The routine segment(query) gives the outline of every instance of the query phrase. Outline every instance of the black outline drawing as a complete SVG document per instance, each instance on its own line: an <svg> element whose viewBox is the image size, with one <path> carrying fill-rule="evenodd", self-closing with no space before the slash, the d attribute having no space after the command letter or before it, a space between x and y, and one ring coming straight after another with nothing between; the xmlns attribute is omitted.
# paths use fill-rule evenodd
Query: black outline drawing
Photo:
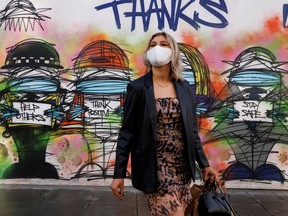
<svg viewBox="0 0 288 216"><path fill-rule="evenodd" d="M1 81L2 88L0 94L0 115L1 123L5 130L2 135L5 138L12 136L16 146L19 158L19 163L14 163L7 167L3 174L2 178L59 178L56 168L51 164L46 162L46 149L51 133L57 128L64 117L64 113L61 108L65 92L61 87L60 76L62 67L60 64L60 59L58 53L52 44L40 39L31 38L19 42L13 46L7 49L7 55L4 66L1 68L6 70L0 74L5 75L7 78ZM21 104L20 108L16 108L14 104ZM37 113L41 106L45 106L45 110L42 109ZM15 122L16 119L20 119L20 121ZM47 118L48 124L46 123Z"/></svg>
<svg viewBox="0 0 288 216"><path fill-rule="evenodd" d="M127 84L131 81L131 71L128 58L124 50L117 45L109 41L103 40L99 40L90 43L83 48L74 60L74 69L73 74L76 76L72 83L75 89L74 96L69 109L66 115L66 119L62 124L62 129L67 128L82 128L82 134L86 141L88 149L88 161L83 165L79 169L74 178L80 178L84 177L90 180L109 177L113 176L114 157L118 133L121 125L122 117L123 107Z"/></svg>
<svg viewBox="0 0 288 216"><path fill-rule="evenodd" d="M216 99L209 114L215 118L216 126L209 131L205 139L205 143L224 140L230 144L236 159L230 165L227 169L223 170L223 178L226 180L247 179L258 180L273 180L283 182L285 181L285 173L274 164L267 161L269 155L273 153L272 150L275 144L279 143L284 144L288 144L287 105L288 90L283 81L283 74L287 74L287 71L281 68L282 65L287 64L287 62L277 62L275 56L268 50L262 47L252 47L241 52L233 62L225 61L233 67L222 74L229 74L229 80Z"/></svg>
<svg viewBox="0 0 288 216"><path fill-rule="evenodd" d="M51 8L40 8L36 9L32 3L28 0L11 0L7 5L1 12L0 10L0 27L4 26L4 31L9 30L20 31L24 28L25 32L26 30L27 32L30 27L34 32L36 22L39 26L40 26L43 31L44 29L41 23L47 19L51 18L43 14L42 13L46 11L51 10Z"/></svg>

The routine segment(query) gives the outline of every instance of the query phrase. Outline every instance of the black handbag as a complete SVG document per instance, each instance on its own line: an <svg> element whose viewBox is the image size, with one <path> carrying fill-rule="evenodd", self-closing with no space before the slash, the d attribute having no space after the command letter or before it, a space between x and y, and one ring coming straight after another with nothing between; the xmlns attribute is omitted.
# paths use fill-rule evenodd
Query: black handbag
<svg viewBox="0 0 288 216"><path fill-rule="evenodd" d="M198 212L199 216L232 216L234 212L232 207L231 205L230 198L229 194L225 193L222 189L218 182L210 179L210 180L206 181L204 189L201 195L200 196L198 204Z"/></svg>

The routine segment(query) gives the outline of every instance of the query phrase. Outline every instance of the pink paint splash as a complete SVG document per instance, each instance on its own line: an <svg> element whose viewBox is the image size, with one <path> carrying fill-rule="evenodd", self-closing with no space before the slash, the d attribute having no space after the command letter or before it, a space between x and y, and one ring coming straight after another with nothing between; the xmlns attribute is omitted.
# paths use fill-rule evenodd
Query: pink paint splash
<svg viewBox="0 0 288 216"><path fill-rule="evenodd" d="M226 77L220 74L232 67L223 61L234 61L239 54L246 49L253 46L260 46L268 49L275 55L278 61L287 61L288 57L288 29L282 27L282 23L281 18L277 15L269 17L265 20L262 27L248 32L244 32L237 37L232 38L228 41L224 39L224 35L215 30L215 32L208 37L197 37L195 33L182 33L182 41L195 47L203 54L209 67L211 76L210 77L212 84L218 94L226 82ZM283 66L287 68L288 66Z"/></svg>
<svg viewBox="0 0 288 216"><path fill-rule="evenodd" d="M208 144L203 147L208 160L209 160L210 166L218 172L219 172L226 169L229 165L229 161L231 157L231 155L227 146L226 147L221 144L216 142L217 143L212 143Z"/></svg>

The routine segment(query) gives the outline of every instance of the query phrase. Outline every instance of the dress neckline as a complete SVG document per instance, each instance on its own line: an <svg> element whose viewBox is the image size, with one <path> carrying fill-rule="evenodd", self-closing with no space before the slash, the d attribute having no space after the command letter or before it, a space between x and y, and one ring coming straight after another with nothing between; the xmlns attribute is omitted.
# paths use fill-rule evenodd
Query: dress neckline
<svg viewBox="0 0 288 216"><path fill-rule="evenodd" d="M177 99L177 97L157 97L159 98L155 98L155 100L167 100L165 99L169 100L173 99Z"/></svg>

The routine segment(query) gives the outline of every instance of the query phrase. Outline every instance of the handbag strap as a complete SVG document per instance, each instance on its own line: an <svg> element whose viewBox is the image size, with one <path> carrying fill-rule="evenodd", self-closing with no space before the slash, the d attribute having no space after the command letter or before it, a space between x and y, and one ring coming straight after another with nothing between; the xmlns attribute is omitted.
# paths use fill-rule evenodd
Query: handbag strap
<svg viewBox="0 0 288 216"><path fill-rule="evenodd" d="M218 200L219 203L228 211L229 211L228 207L227 206L223 204L223 201L222 203L220 199L219 201L219 198L217 196L213 196L214 199ZM221 195L222 200L228 205L231 211L234 213L233 209L232 211L232 206L230 204L223 195L222 197Z"/></svg>

